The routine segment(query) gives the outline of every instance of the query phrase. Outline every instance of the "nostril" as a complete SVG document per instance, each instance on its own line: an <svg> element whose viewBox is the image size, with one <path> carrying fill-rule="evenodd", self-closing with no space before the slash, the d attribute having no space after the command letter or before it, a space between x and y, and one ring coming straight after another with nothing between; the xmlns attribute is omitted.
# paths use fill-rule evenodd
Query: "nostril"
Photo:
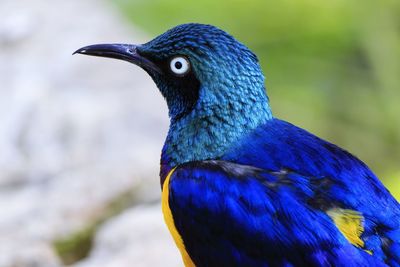
<svg viewBox="0 0 400 267"><path fill-rule="evenodd" d="M135 53L136 53L136 48L134 47L130 47L129 49L128 47L128 52L132 54Z"/></svg>

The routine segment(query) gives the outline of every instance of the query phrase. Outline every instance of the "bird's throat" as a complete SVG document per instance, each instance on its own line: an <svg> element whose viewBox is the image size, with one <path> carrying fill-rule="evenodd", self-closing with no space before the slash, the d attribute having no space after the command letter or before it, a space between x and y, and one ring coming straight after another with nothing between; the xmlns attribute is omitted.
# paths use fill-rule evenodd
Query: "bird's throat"
<svg viewBox="0 0 400 267"><path fill-rule="evenodd" d="M218 159L237 142L246 135L259 126L263 124L272 118L271 112L266 98L260 101L245 104L241 103L240 108L233 105L224 106L220 105L210 106L201 105L201 108L194 111L179 120L171 122L169 131L162 153L161 164L165 166L173 167L187 162L214 159Z"/></svg>

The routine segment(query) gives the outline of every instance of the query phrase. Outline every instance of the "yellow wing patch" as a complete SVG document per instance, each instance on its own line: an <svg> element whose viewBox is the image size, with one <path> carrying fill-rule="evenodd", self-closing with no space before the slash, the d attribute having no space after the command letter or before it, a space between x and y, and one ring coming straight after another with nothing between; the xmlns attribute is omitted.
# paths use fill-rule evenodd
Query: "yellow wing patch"
<svg viewBox="0 0 400 267"><path fill-rule="evenodd" d="M169 202L169 185L171 176L175 170L175 168L174 167L168 174L163 184L162 197L162 209L164 217L164 219L169 230L177 246L180 251L185 267L195 267L195 265L188 254L185 248L182 238L176 228L174 222L172 213L170 209Z"/></svg>
<svg viewBox="0 0 400 267"><path fill-rule="evenodd" d="M364 242L361 238L361 236L364 231L364 218L361 213L354 210L337 208L334 208L327 211L327 213L332 219L339 230L346 238L350 243L357 247L364 248Z"/></svg>

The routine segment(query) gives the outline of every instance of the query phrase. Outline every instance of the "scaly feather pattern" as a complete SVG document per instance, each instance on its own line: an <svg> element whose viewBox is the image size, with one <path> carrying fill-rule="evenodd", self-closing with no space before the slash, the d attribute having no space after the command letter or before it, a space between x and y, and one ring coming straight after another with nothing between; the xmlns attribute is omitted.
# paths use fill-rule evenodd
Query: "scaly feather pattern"
<svg viewBox="0 0 400 267"><path fill-rule="evenodd" d="M160 178L163 190L162 203L164 218L179 249L186 267L347 266L400 266L400 206L369 168L357 158L340 148L272 115L264 83L264 77L256 55L230 35L214 26L191 23L177 26L143 45L110 44L82 47L77 53L121 59L139 65L152 77L165 99L169 109L170 127L162 152Z"/></svg>

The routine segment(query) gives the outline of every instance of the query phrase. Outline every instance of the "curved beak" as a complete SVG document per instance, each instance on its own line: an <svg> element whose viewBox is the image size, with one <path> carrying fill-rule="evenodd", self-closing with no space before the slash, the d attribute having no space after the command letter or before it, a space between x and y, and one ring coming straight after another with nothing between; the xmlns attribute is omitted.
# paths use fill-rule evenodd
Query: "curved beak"
<svg viewBox="0 0 400 267"><path fill-rule="evenodd" d="M75 51L73 54L80 54L94 56L111 58L123 60L137 65L143 68L144 70L149 71L158 72L156 73L162 74L161 69L155 64L151 61L145 57L139 54L137 50L138 45L122 44L94 44L96 45L91 45L83 47Z"/></svg>

